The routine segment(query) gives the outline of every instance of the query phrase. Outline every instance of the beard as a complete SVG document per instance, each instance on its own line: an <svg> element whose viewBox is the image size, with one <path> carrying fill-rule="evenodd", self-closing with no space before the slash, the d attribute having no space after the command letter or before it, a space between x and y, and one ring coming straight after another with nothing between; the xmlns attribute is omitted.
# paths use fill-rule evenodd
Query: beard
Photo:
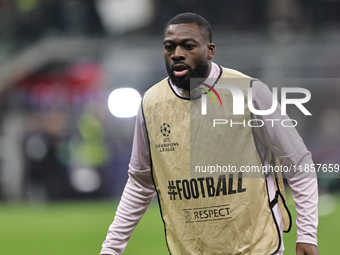
<svg viewBox="0 0 340 255"><path fill-rule="evenodd" d="M202 61L193 69L189 66L181 62L175 62L171 67L171 68L167 65L166 64L166 69L169 76L173 84L179 88L183 89L187 91L190 91L190 82L190 78L204 78L206 75L208 71L209 66L207 62ZM180 64L178 63L184 64L187 68L190 73L190 77L186 76L180 77L175 76L173 70L173 66L176 64ZM195 89L193 88L191 88L191 89Z"/></svg>

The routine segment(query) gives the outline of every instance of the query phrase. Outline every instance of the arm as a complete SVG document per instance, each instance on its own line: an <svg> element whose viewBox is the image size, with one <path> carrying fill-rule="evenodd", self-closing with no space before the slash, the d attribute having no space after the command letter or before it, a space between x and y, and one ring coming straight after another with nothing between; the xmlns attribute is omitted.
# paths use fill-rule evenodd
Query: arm
<svg viewBox="0 0 340 255"><path fill-rule="evenodd" d="M131 236L134 229L145 212L156 194L153 183L150 170L150 161L148 139L146 133L143 116L140 108L136 120L136 122L133 145L131 158L129 166L129 178L125 187L113 221L109 228L106 238L102 245L101 255L113 255L122 254Z"/></svg>
<svg viewBox="0 0 340 255"><path fill-rule="evenodd" d="M318 191L316 173L300 174L292 172L290 173L284 173L292 190L293 198L296 205L296 210L298 214L296 222L297 226L297 244L296 249L298 255L303 254L319 254L314 252L317 248L317 238L318 212L317 208L318 202ZM313 164L311 154L305 146L302 139L299 135L294 127L283 127L279 121L276 121L274 127L271 126L271 122L261 128L255 129L257 135L264 145L268 147L281 159L283 166ZM253 101L255 109L269 109L271 106L271 92L265 84L258 82L254 82L253 87L254 94ZM267 119L289 119L289 116L281 116L279 105L275 112L268 116L255 116L255 118L264 120Z"/></svg>

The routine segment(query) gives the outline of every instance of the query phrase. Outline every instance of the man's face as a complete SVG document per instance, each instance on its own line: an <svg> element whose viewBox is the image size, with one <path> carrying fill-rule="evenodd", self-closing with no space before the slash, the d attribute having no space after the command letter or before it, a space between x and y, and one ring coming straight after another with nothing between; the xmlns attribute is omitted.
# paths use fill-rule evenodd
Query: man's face
<svg viewBox="0 0 340 255"><path fill-rule="evenodd" d="M209 42L207 35L194 23L190 24L177 24L168 26L165 32L164 39L164 57L168 74L171 80L177 87L182 88L188 91L190 90L190 78L205 78L208 76L211 66L211 60L213 57L215 50L215 45Z"/></svg>

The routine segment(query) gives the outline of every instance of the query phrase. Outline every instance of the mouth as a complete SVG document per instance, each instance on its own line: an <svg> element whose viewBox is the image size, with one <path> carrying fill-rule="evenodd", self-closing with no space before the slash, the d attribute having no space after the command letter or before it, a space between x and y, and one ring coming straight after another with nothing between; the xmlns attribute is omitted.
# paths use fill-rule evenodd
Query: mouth
<svg viewBox="0 0 340 255"><path fill-rule="evenodd" d="M184 64L175 64L174 66L173 64L172 70L173 68L173 72L176 77L181 77L186 75L188 71L188 69L186 65Z"/></svg>

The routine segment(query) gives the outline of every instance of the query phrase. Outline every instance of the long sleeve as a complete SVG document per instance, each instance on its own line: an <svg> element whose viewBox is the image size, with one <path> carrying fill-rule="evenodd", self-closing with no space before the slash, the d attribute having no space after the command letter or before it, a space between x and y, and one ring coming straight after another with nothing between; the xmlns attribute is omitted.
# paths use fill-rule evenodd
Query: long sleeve
<svg viewBox="0 0 340 255"><path fill-rule="evenodd" d="M134 229L147 209L156 194L151 175L150 166L150 161L148 140L145 128L143 115L141 109L139 109L136 121L136 123L131 158L128 171L129 177L125 187L113 221L109 228L106 238L102 245L102 249L100 254L122 254L131 236Z"/></svg>
<svg viewBox="0 0 340 255"><path fill-rule="evenodd" d="M275 155L281 159L283 166L302 166L314 164L311 155L307 149L302 139L294 127L285 127L281 125L281 121L290 117L281 115L279 104L275 112L268 116L263 116L257 115L253 117L260 119L267 123L260 128L255 128L256 135L262 143L260 146L261 151L265 151L264 146L271 148ZM317 245L318 205L318 189L316 173L296 173L292 171L284 174L292 190L292 194L296 205L296 210L298 214L296 222L297 226L297 242L308 243ZM267 86L260 82L254 82L253 87L253 102L255 109L269 109L272 104L272 94ZM280 119L272 126L272 121L266 121L266 119Z"/></svg>

